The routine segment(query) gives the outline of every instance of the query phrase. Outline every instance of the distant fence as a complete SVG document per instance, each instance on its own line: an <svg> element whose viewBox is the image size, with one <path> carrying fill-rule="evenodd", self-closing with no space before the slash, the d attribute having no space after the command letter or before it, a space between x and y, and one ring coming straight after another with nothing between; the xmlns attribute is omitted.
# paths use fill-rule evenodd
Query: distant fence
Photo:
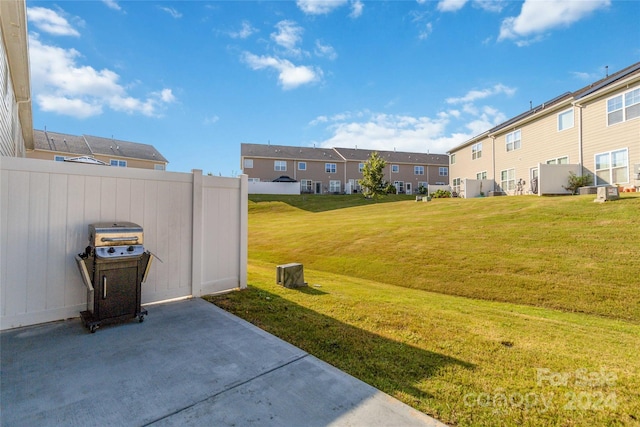
<svg viewBox="0 0 640 427"><path fill-rule="evenodd" d="M154 259L147 281L142 285L142 302L147 303L191 295L196 296L246 287L247 237L247 177L231 178L204 176L197 169L190 174L138 169L76 164L32 159L0 157L0 305L0 330L78 316L79 312L86 309L86 288L81 279L74 257L88 245L88 225L95 222L128 221L142 225L144 232L144 247L158 256L163 262Z"/></svg>
<svg viewBox="0 0 640 427"><path fill-rule="evenodd" d="M262 181L258 182L248 182L248 194L263 194L286 195L296 195L300 194L300 182L277 182Z"/></svg>

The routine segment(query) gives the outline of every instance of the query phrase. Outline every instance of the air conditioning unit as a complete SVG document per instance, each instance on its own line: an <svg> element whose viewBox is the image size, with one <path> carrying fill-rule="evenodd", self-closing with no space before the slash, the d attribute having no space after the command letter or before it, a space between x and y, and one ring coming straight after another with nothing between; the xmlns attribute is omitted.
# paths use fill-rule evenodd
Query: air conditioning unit
<svg viewBox="0 0 640 427"><path fill-rule="evenodd" d="M619 190L617 186L602 186L597 188L597 198L593 201L600 202L604 202L614 200L619 200Z"/></svg>
<svg viewBox="0 0 640 427"><path fill-rule="evenodd" d="M276 275L276 280L277 284L281 285L288 288L295 288L300 287L307 286L307 284L304 280L304 276L303 265L299 263L290 263L286 264L277 266Z"/></svg>

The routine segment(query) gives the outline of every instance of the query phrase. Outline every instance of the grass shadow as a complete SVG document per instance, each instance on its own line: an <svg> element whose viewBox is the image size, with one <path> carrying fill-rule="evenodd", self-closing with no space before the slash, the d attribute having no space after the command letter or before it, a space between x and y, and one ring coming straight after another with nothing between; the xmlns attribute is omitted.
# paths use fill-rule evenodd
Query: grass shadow
<svg viewBox="0 0 640 427"><path fill-rule="evenodd" d="M248 199L254 203L273 202L281 202L302 210L316 213L352 207L369 205L383 203L389 203L401 201L414 200L416 196L408 195L386 195L376 199L366 199L362 194L344 195L316 195L312 194L290 195L283 195L251 194Z"/></svg>
<svg viewBox="0 0 640 427"><path fill-rule="evenodd" d="M441 354L425 350L403 342L387 338L309 309L275 294L249 286L247 290L227 294L205 296L204 299L248 321L266 331L292 344L386 393L412 403L423 402L413 406L432 416L438 416L427 411L427 400L439 398L430 394L424 387L425 381L440 370L452 365L468 369L475 369L473 364Z"/></svg>

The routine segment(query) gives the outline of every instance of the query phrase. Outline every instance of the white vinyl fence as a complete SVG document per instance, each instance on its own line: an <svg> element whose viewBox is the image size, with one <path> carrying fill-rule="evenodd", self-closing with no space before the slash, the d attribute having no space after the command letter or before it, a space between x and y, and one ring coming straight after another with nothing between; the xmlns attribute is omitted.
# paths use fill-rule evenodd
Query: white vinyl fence
<svg viewBox="0 0 640 427"><path fill-rule="evenodd" d="M66 163L32 159L0 157L0 330L74 317L86 308L86 290L74 259L88 244L88 225L95 222L128 221L142 225L144 232L144 246L164 262L154 259L147 281L142 285L142 304L187 296L198 296L246 287L247 235L247 177L231 178L205 176L197 169L190 174L161 171Z"/></svg>

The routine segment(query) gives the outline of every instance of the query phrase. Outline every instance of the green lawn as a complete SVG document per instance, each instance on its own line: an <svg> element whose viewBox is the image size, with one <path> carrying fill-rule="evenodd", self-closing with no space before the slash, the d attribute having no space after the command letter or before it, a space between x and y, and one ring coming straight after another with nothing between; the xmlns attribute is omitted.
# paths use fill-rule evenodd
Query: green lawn
<svg viewBox="0 0 640 427"><path fill-rule="evenodd" d="M640 425L640 289L639 280L640 195L627 195L618 202L593 203L594 196L543 198L523 196L474 199L439 199L426 203L392 197L376 202L363 202L361 196L335 196L324 210L313 196L290 196L285 203L252 197L249 206L249 290L210 298L213 302L434 417L453 425ZM291 291L275 284L275 265L290 262L303 262L309 287Z"/></svg>

